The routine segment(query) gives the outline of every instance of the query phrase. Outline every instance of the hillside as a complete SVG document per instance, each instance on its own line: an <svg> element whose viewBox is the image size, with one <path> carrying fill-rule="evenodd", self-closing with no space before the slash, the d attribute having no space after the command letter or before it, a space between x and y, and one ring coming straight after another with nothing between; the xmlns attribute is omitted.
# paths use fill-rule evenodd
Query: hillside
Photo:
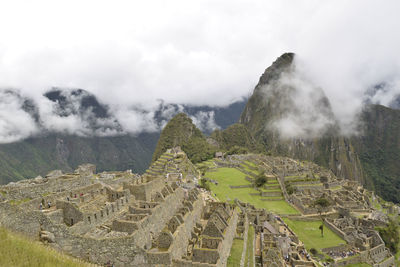
<svg viewBox="0 0 400 267"><path fill-rule="evenodd" d="M352 141L358 153L365 173L371 183L369 187L374 189L376 193L383 197L384 199L399 203L400 201L400 165L398 164L400 160L400 110L395 110L379 105L371 105L365 109L362 115L363 127L363 136L352 138Z"/></svg>
<svg viewBox="0 0 400 267"><path fill-rule="evenodd" d="M227 151L231 150L235 148L241 148L246 149L249 151L257 151L262 152L263 148L261 144L257 142L247 128L242 124L236 123L224 130L216 130L209 136L213 139L218 143L220 149Z"/></svg>
<svg viewBox="0 0 400 267"><path fill-rule="evenodd" d="M181 112L169 121L162 131L153 155L153 161L155 161L168 149L172 147L181 146L182 149L193 163L195 163L212 158L216 149L207 142L205 137L188 116Z"/></svg>
<svg viewBox="0 0 400 267"><path fill-rule="evenodd" d="M76 136L52 134L47 136L32 138L23 141L7 144L0 145L0 183L2 184L27 178L32 178L40 175L44 176L50 171L56 169L60 169L66 172L73 170L79 165L86 162L95 164L99 171L110 170L122 170L131 169L135 172L144 172L147 168L159 134L157 133L145 133L135 137L130 135L111 137L92 137L88 138Z"/></svg>
<svg viewBox="0 0 400 267"><path fill-rule="evenodd" d="M35 267L48 266L73 267L96 266L93 264L89 264L79 260L65 255L41 244L41 243L32 241L26 238L0 227L0 266L12 266L16 267L21 266L30 266Z"/></svg>
<svg viewBox="0 0 400 267"><path fill-rule="evenodd" d="M69 118L80 120L82 128L72 132L54 129L47 129L45 119L41 116L39 104L29 97L22 95L17 91L9 90L0 90L4 97L0 99L0 105L4 102L13 102L18 103L21 112L26 113L33 121L40 133L22 140L0 144L0 184L17 181L26 178L33 178L39 175L44 175L54 169L60 169L66 172L73 170L80 164L87 162L96 164L99 171L110 170L122 170L131 169L135 172L143 173L149 165L161 130L153 132L143 132L139 134L130 134L125 132L113 111L93 94L83 89L52 88L42 96L52 108L53 117L63 121ZM223 129L236 122L245 104L245 100L241 99L225 107L193 106L181 105L161 102L152 119L155 127L160 129L173 115L183 111L193 118L202 131L209 133L216 127ZM107 133L115 133L117 136L107 136ZM61 127L68 127L67 123Z"/></svg>

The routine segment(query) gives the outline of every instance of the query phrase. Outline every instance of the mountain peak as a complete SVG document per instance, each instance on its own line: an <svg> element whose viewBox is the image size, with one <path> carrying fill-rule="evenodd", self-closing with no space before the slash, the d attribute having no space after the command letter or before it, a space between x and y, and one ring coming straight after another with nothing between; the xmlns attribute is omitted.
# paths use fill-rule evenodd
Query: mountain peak
<svg viewBox="0 0 400 267"><path fill-rule="evenodd" d="M289 52L283 54L274 61L271 66L267 68L260 78L259 83L260 84L265 84L272 80L277 79L279 78L282 73L282 72L289 71L292 65L295 55L294 53Z"/></svg>

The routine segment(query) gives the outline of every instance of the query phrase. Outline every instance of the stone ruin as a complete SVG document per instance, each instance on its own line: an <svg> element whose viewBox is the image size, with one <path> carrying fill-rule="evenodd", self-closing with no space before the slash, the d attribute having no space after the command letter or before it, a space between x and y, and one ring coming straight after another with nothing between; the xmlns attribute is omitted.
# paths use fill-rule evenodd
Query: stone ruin
<svg viewBox="0 0 400 267"><path fill-rule="evenodd" d="M255 259L258 266L268 267L271 266L316 266L315 264L308 255L303 245L296 235L284 222L280 217L263 209L257 209L252 205L235 200L249 224L253 225L255 230Z"/></svg>
<svg viewBox="0 0 400 267"><path fill-rule="evenodd" d="M377 231L375 229L376 226L385 226L384 222L371 219L358 218L350 215L348 211L341 211L342 215L338 218L334 219L325 218L325 224L334 232L347 242L349 248L345 249L347 251L352 250L354 255L349 261L344 261L345 263L350 264L362 262L365 262L376 267L394 266L394 257L386 247L384 242ZM343 252L343 248L328 248L324 250L334 258L336 257L340 257Z"/></svg>
<svg viewBox="0 0 400 267"><path fill-rule="evenodd" d="M148 266L209 267L226 265L234 238L247 240L250 224L255 228L255 258L257 266L315 266L303 244L296 235L280 217L263 209L258 209L249 204L235 201L235 205L215 201L205 192L196 187L197 171L180 148L174 148L164 153L142 176L129 171L96 173L96 166L89 164L80 165L73 173L65 174L58 170L52 172L45 176L0 186L0 224L7 228L37 238L55 248L78 258L102 265L111 261L116 266ZM318 214L318 210L313 207L313 200L322 197L327 198L332 205L324 212L341 215L326 217L325 224L347 242L346 248L357 253L352 261L367 262L378 267L394 266L393 258L374 227L378 225L385 225L385 216L373 211L366 191L355 183L338 179L326 170L310 163L302 163L289 159L250 155L246 156L230 156L219 164L235 166L250 158L265 169L268 177L278 178L280 187L287 181L297 188L294 194L289 196L282 187L284 198L304 214ZM350 214L354 212L370 212L370 219L358 219ZM330 248L326 253L338 253L342 248ZM246 165L250 169L255 167Z"/></svg>
<svg viewBox="0 0 400 267"><path fill-rule="evenodd" d="M102 265L112 261L117 266L224 266L229 255L232 241L236 231L238 213L231 204L205 201L204 195L195 187L186 190L181 177L190 174L194 166L190 166L185 154L179 148L166 153L152 165L149 171L143 175L134 174L130 171L122 172L105 172L96 174L94 165L88 164L79 166L74 173L64 174L60 171L53 171L44 178L23 181L0 187L1 196L0 209L0 222L4 227L37 238L55 248L78 258ZM174 166L173 171L183 175L167 175Z"/></svg>

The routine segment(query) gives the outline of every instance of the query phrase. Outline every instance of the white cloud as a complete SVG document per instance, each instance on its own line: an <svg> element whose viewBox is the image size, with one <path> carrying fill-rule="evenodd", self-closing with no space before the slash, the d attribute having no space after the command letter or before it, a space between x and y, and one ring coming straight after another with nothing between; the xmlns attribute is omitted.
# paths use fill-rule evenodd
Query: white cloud
<svg viewBox="0 0 400 267"><path fill-rule="evenodd" d="M21 139L26 138L33 134L37 133L37 128L35 124L33 119L28 112L25 112L22 108L24 104L24 100L17 94L13 92L2 90L0 90L0 143L8 143L16 141Z"/></svg>
<svg viewBox="0 0 400 267"><path fill-rule="evenodd" d="M249 93L256 84L261 73L283 52L291 51L297 53L297 65L313 83L322 87L331 101L333 110L344 129L351 125L355 113L360 109L366 89L383 81L395 86L390 87L377 98L387 100L398 87L400 63L400 54L397 50L400 45L400 23L398 19L399 2L395 0L379 1L367 0L295 1L283 0L259 1L251 0L225 1L219 0L197 1L173 0L127 1L88 0L53 1L49 0L27 1L14 0L0 2L0 88L14 87L41 103L41 94L53 86L73 88L83 88L95 94L114 111L122 126L130 132L135 133L156 127L148 120L161 98L167 103L176 103L194 105L224 105ZM71 116L67 118L52 118L45 122L50 129L61 127L86 134L84 122ZM9 129L19 127L3 119L1 136L8 136ZM33 129L18 134L25 137ZM47 113L45 102L41 112Z"/></svg>
<svg viewBox="0 0 400 267"><path fill-rule="evenodd" d="M190 116L193 122L201 131L210 133L215 130L221 128L216 124L215 119L215 115L214 111L207 111L209 112L204 111L200 111L194 114L194 116Z"/></svg>

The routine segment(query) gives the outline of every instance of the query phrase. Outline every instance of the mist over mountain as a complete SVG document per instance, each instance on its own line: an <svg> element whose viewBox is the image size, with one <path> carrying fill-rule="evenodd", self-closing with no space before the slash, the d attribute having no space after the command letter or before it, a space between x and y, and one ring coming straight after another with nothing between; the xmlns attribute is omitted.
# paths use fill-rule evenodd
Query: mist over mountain
<svg viewBox="0 0 400 267"><path fill-rule="evenodd" d="M110 170L123 170L130 169L140 173L146 170L151 161L161 130L172 117L182 112L187 113L195 124L206 134L216 129L223 129L236 122L246 102L244 98L225 107L193 106L178 104L169 104L162 101L152 110L145 110L135 106L125 115L99 100L94 94L82 89L71 89L53 88L40 97L32 98L22 95L18 90L0 90L0 183L5 183L46 174L49 170L60 169L67 172L73 170L83 162L90 162L96 164L99 171ZM129 117L129 121L137 124L126 126L124 119L133 114L139 114L138 117Z"/></svg>
<svg viewBox="0 0 400 267"><path fill-rule="evenodd" d="M319 87L317 82L303 77L302 68L298 69L296 57L293 53L286 53L279 57L262 75L240 118L240 123L247 127L258 142L262 144L266 152L274 154L313 161L329 168L338 176L356 180L373 189L386 199L396 202L400 202L399 194L400 190L400 170L397 162L400 158L400 110L392 109L374 103L382 103L385 95L390 100L383 103L393 103L393 98L388 96L396 90L384 84L375 87L373 91L366 89L365 100L356 113L349 113L350 120L344 120L334 112L330 104L330 100L325 94L323 87ZM347 127L349 121L353 124Z"/></svg>
<svg viewBox="0 0 400 267"><path fill-rule="evenodd" d="M180 112L185 112L191 117L196 125L205 133L210 133L215 129L225 128L229 125L237 121L239 115L247 100L242 99L224 107L198 106L192 106L183 104L167 103L161 100L158 105L150 109L146 109L132 105L129 109L112 107L100 101L94 94L82 89L53 88L39 97L31 98L22 94L17 90L0 90L0 143L7 143L19 141L31 137L41 136L54 133L87 137L93 137L131 135L135 136L142 133L157 133L163 128L167 121Z"/></svg>

